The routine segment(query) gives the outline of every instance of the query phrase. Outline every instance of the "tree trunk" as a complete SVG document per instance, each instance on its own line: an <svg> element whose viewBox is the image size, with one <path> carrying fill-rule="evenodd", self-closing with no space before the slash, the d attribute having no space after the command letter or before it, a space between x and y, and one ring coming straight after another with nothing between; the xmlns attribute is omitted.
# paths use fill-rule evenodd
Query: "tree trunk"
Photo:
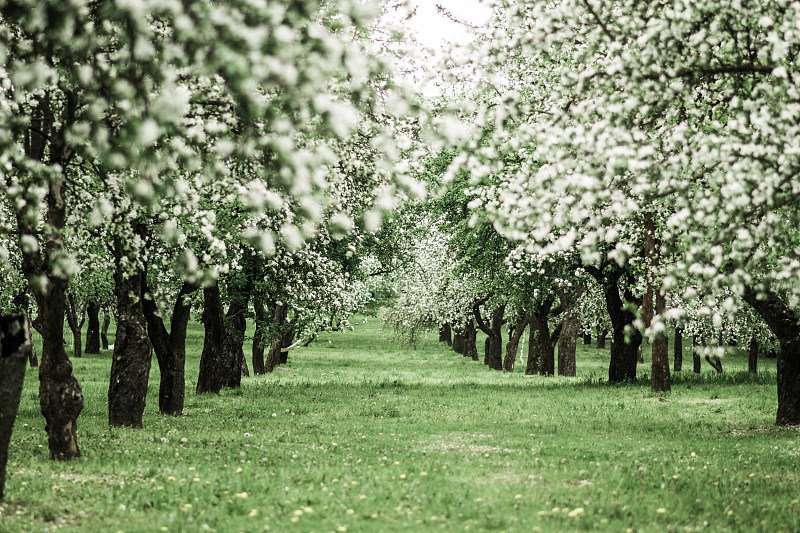
<svg viewBox="0 0 800 533"><path fill-rule="evenodd" d="M105 312L104 314L102 327L100 332L102 348L104 350L109 349L110 343L108 337L108 333L110 325L111 319L109 313Z"/></svg>
<svg viewBox="0 0 800 533"><path fill-rule="evenodd" d="M708 355L705 355L705 359L712 368L718 373L723 373L722 363L719 357L715 355L712 357Z"/></svg>
<svg viewBox="0 0 800 533"><path fill-rule="evenodd" d="M558 340L558 375L572 377L576 376L576 343L580 326L577 314L573 309L567 312L562 324L562 328Z"/></svg>
<svg viewBox="0 0 800 533"><path fill-rule="evenodd" d="M155 303L151 298L145 297L143 303L144 314L147 322L148 335L155 352L161 375L159 389L159 410L161 414L176 416L182 414L185 400L185 352L187 331L191 307L186 301L186 296L195 291L197 286L184 281L174 304L170 324L170 333L167 332L163 319L156 314L157 309ZM150 292L145 284L142 291Z"/></svg>
<svg viewBox="0 0 800 533"><path fill-rule="evenodd" d="M606 341L606 336L608 335L609 331L605 329L598 328L598 333L596 343L596 349L605 349Z"/></svg>
<svg viewBox="0 0 800 533"><path fill-rule="evenodd" d="M85 320L85 308L78 308L75 302L74 296L68 293L67 300L66 316L68 325L73 335L73 357L77 358L82 357L82 326Z"/></svg>
<svg viewBox="0 0 800 533"><path fill-rule="evenodd" d="M0 503L4 498L4 489L9 448L13 426L17 413L21 396L26 368L26 364L33 346L29 321L26 314L0 316Z"/></svg>
<svg viewBox="0 0 800 533"><path fill-rule="evenodd" d="M746 285L743 297L756 311L764 320L779 340L780 348L778 355L777 368L778 407L776 418L776 425L800 425L800 327L797 313L786 304L782 298L770 291L765 291L762 298L753 290Z"/></svg>
<svg viewBox="0 0 800 533"><path fill-rule="evenodd" d="M294 333L291 329L283 332L281 339L280 364L288 364L288 348L291 347L294 339Z"/></svg>
<svg viewBox="0 0 800 533"><path fill-rule="evenodd" d="M478 327L482 331L486 334L484 363L494 370L503 370L502 342L502 327L504 323L505 304L497 307L492 313L490 324L486 324L480 312L480 306L486 302L486 298L476 302L473 306L473 316Z"/></svg>
<svg viewBox="0 0 800 533"><path fill-rule="evenodd" d="M452 346L453 350L457 353L467 356L465 352L465 338L463 332L458 329L454 329L453 335Z"/></svg>
<svg viewBox="0 0 800 533"><path fill-rule="evenodd" d="M263 298L259 295L255 295L254 300L255 326L255 330L253 339L252 358L253 373L256 375L261 375L265 373L265 363L264 359L267 325L267 315Z"/></svg>
<svg viewBox="0 0 800 533"><path fill-rule="evenodd" d="M22 291L14 297L13 302L17 313L23 315L27 325L28 330L33 331L33 323L30 317L29 308L29 297L27 291ZM35 344L31 343L31 348L28 357L30 366L34 368L38 366L38 360L36 352Z"/></svg>
<svg viewBox="0 0 800 533"><path fill-rule="evenodd" d="M540 360L539 345L537 334L539 327L539 320L537 315L532 312L530 316L530 333L528 341L528 357L526 363L525 375L535 375L539 373Z"/></svg>
<svg viewBox="0 0 800 533"><path fill-rule="evenodd" d="M77 109L77 97L66 90L62 117L56 117L47 94L42 96L36 104L36 127L26 130L25 156L47 165L54 170L48 177L47 206L43 237L37 226L40 215L36 202L28 202L16 211L22 270L36 299L39 312L37 319L41 319L42 348L39 376L40 384L39 391L40 407L46 422L45 429L48 436L50 459L69 460L80 456L76 430L78 417L83 407L83 396L79 383L72 373L72 365L64 349L63 325L65 317L67 280L60 268L60 257L65 254L63 233L66 223L65 170L70 160L65 136L64 118L74 117ZM24 243L38 243L42 237L44 241L43 249L38 246L32 247Z"/></svg>
<svg viewBox="0 0 800 533"><path fill-rule="evenodd" d="M276 327L277 333L270 342L268 354L265 366L265 371L269 373L273 372L275 367L280 365L282 341L281 328L285 325L288 312L287 306L281 302L277 302L273 314L273 323Z"/></svg>
<svg viewBox="0 0 800 533"><path fill-rule="evenodd" d="M612 325L612 337L611 354L609 368L609 383L616 383L635 380L638 360L638 349L642 340L641 333L633 327L635 316L630 310L626 309L620 293L619 284L623 271L617 267L609 273L604 274L597 268L587 269L604 287L606 304ZM633 330L630 343L626 343L625 334L626 326L630 326Z"/></svg>
<svg viewBox="0 0 800 533"><path fill-rule="evenodd" d="M117 330L115 345L112 358L110 385L108 393L109 425L116 427L128 427L141 428L147 393L152 354L152 347L148 338L143 308L143 272L138 266L134 272L126 272L122 260L125 255L123 244L119 237L115 237L115 251L116 267L114 275L117 306L116 324Z"/></svg>
<svg viewBox="0 0 800 533"><path fill-rule="evenodd" d="M509 372L513 372L514 368L520 340L527 326L529 319L528 313L524 313L515 326L514 331L506 345L506 355L503 364L503 369Z"/></svg>
<svg viewBox="0 0 800 533"><path fill-rule="evenodd" d="M701 359L698 346L698 339L696 335L692 337L692 344L693 366L693 372L697 374L701 374Z"/></svg>
<svg viewBox="0 0 800 533"><path fill-rule="evenodd" d="M445 323L439 327L439 342L445 342L448 346L452 346L451 328L449 323Z"/></svg>
<svg viewBox="0 0 800 533"><path fill-rule="evenodd" d="M674 345L673 350L674 364L673 368L674 372L682 372L683 349L683 345L682 328L676 326L674 336Z"/></svg>
<svg viewBox="0 0 800 533"><path fill-rule="evenodd" d="M89 302L87 308L88 323L87 328L85 351L88 354L100 354L100 326L99 315L100 307L98 303L94 302Z"/></svg>
<svg viewBox="0 0 800 533"><path fill-rule="evenodd" d="M590 346L591 344L591 333L587 332L586 331L583 335L583 345L586 346Z"/></svg>
<svg viewBox="0 0 800 533"><path fill-rule="evenodd" d="M198 379L195 394L201 394L209 392L217 393L231 382L231 374L241 375L238 358L232 361L226 359L226 352L223 348L225 337L224 317L218 282L204 289L204 308L202 316L202 321L204 325L204 342L201 356Z"/></svg>
<svg viewBox="0 0 800 533"><path fill-rule="evenodd" d="M749 345L748 356L748 369L750 373L757 374L757 367L759 351L759 345L757 340L755 337L751 337Z"/></svg>
<svg viewBox="0 0 800 533"><path fill-rule="evenodd" d="M657 334L652 345L651 382L651 392L667 392L671 391L671 381L668 352L668 342L666 330ZM663 317L666 311L666 299L664 294L660 290L655 293L655 312L659 317Z"/></svg>
<svg viewBox="0 0 800 533"><path fill-rule="evenodd" d="M480 360L476 343L477 332L473 318L466 321L465 331L463 338L463 353L465 357L468 357L475 361Z"/></svg>

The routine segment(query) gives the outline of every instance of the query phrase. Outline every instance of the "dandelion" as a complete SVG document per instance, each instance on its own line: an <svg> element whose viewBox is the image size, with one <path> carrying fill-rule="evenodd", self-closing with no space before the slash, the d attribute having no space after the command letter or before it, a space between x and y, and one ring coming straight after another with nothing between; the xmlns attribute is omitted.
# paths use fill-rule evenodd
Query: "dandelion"
<svg viewBox="0 0 800 533"><path fill-rule="evenodd" d="M352 515L356 513L355 512L354 509L350 508L346 510L346 514L348 515Z"/></svg>
<svg viewBox="0 0 800 533"><path fill-rule="evenodd" d="M166 479L168 479L168 481L172 482L176 481L176 478L174 476L170 476Z"/></svg>
<svg viewBox="0 0 800 533"><path fill-rule="evenodd" d="M254 518L257 516L258 512L258 510L256 509L252 509L249 514L249 517Z"/></svg>
<svg viewBox="0 0 800 533"><path fill-rule="evenodd" d="M568 517L573 518L577 517L584 513L584 508L580 507L574 509L568 513Z"/></svg>
<svg viewBox="0 0 800 533"><path fill-rule="evenodd" d="M419 475L422 477L424 477L428 475L426 471L421 471Z"/></svg>
<svg viewBox="0 0 800 533"><path fill-rule="evenodd" d="M667 510L664 508L658 508L657 510L656 508L656 513L661 514L665 514Z"/></svg>
<svg viewBox="0 0 800 533"><path fill-rule="evenodd" d="M347 531L347 527L345 526L338 526L337 528L337 532L342 533L346 532Z"/></svg>
<svg viewBox="0 0 800 533"><path fill-rule="evenodd" d="M249 496L250 495L246 492L235 493L235 497L243 499L247 499Z"/></svg>
<svg viewBox="0 0 800 533"><path fill-rule="evenodd" d="M298 523L300 518L298 516L294 516L289 520L293 523Z"/></svg>
<svg viewBox="0 0 800 533"><path fill-rule="evenodd" d="M407 475L406 477L406 474L402 474L398 477L400 477L400 479L406 479Z"/></svg>
<svg viewBox="0 0 800 533"><path fill-rule="evenodd" d="M522 498L522 494L516 494L515 497L516 500L521 500Z"/></svg>
<svg viewBox="0 0 800 533"><path fill-rule="evenodd" d="M299 517L303 515L303 510L302 510L299 509L294 511L294 515Z"/></svg>
<svg viewBox="0 0 800 533"><path fill-rule="evenodd" d="M199 482L200 482L200 478L198 477L194 477L192 481L196 483Z"/></svg>
<svg viewBox="0 0 800 533"><path fill-rule="evenodd" d="M691 452L690 455L690 457L694 458L695 456L696 458L696 454L695 452Z"/></svg>
<svg viewBox="0 0 800 533"><path fill-rule="evenodd" d="M367 498L366 495L362 494L360 495L359 496L359 500L365 500Z"/></svg>

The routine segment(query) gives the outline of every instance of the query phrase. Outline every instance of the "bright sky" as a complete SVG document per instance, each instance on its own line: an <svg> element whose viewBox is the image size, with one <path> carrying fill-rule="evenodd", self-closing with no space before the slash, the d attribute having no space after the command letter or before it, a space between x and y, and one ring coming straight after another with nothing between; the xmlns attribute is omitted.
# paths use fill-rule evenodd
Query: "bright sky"
<svg viewBox="0 0 800 533"><path fill-rule="evenodd" d="M437 12L437 5L440 5L457 19L462 20L475 26L483 26L491 14L491 9L478 0L411 0L412 5L416 6L416 16L409 21L410 28L417 33L418 38L426 47L439 48L449 41L464 44L469 42L470 36L462 26L453 22Z"/></svg>
<svg viewBox="0 0 800 533"><path fill-rule="evenodd" d="M441 5L446 10L455 18L477 27L484 26L493 12L487 5L478 0L408 0L412 7L416 7L416 13L406 24L409 31L415 35L418 42L435 53L439 52L450 43L458 45L468 45L472 38L468 29L462 25L454 22L438 12L437 5ZM436 59L432 58L425 74L415 76L422 92L428 95L440 94L441 89L436 87L431 80L424 82L419 79L428 76L435 75L437 69L436 64Z"/></svg>

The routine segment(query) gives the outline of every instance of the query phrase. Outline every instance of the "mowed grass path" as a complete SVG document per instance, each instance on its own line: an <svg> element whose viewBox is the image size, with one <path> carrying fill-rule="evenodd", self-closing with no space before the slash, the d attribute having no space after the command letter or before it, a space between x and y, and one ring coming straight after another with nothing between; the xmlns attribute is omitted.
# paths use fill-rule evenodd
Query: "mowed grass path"
<svg viewBox="0 0 800 533"><path fill-rule="evenodd" d="M414 350L398 346L374 319L358 319L353 332L324 334L311 346L291 351L288 367L271 375L245 378L241 389L197 397L194 393L203 328L193 323L190 330L186 414L176 419L157 415L158 368L154 360L144 430L107 428L107 398L110 352L73 361L87 400L78 425L83 458L69 463L50 462L38 402L36 369L29 370L11 447L5 503L0 504L0 531L209 531L228 532L515 531L800 531L800 433L794 428L772 428L776 407L774 362L762 361L758 378L745 374L746 359L732 355L724 360L726 374L718 378L705 362L701 376L693 375L687 349L684 376L676 377L671 395L651 395L648 382L612 387L598 381L607 374L607 351L579 346L577 379L525 377L520 367L514 374L492 372L429 338Z"/></svg>

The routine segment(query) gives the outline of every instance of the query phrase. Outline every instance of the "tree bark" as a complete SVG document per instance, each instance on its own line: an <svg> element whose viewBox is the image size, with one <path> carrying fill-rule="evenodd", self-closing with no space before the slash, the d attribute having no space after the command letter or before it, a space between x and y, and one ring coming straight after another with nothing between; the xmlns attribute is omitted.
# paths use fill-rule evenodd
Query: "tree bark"
<svg viewBox="0 0 800 533"><path fill-rule="evenodd" d="M290 329L282 333L281 338L281 349L279 358L280 360L280 364L288 364L288 348L292 346L293 341L295 335L293 330Z"/></svg>
<svg viewBox="0 0 800 533"><path fill-rule="evenodd" d="M475 361L480 360L476 343L477 332L473 318L466 321L463 339L463 355L470 358Z"/></svg>
<svg viewBox="0 0 800 533"><path fill-rule="evenodd" d="M506 311L506 305L501 305L492 312L492 319L487 347L488 366L493 370L503 370L503 326L504 322L503 317Z"/></svg>
<svg viewBox="0 0 800 533"><path fill-rule="evenodd" d="M85 351L88 354L100 354L100 323L99 319L100 305L94 301L90 301L87 306L87 311L88 321L86 338Z"/></svg>
<svg viewBox="0 0 800 533"><path fill-rule="evenodd" d="M254 300L255 326L255 330L253 339L252 358L253 373L256 375L261 375L265 373L265 363L264 359L267 325L267 315L263 298L259 295L255 295Z"/></svg>
<svg viewBox="0 0 800 533"><path fill-rule="evenodd" d="M204 340L197 383L195 393L200 394L208 392L217 393L230 382L230 377L233 366L237 368L236 374L240 375L238 368L238 361L225 361L223 346L225 333L224 328L224 319L218 281L211 286L204 288L204 308L201 320L204 325Z"/></svg>
<svg viewBox="0 0 800 533"><path fill-rule="evenodd" d="M530 333L528 341L528 357L526 363L525 375L535 375L539 373L540 360L539 345L537 335L539 328L539 318L535 313L531 312L530 319Z"/></svg>
<svg viewBox="0 0 800 533"><path fill-rule="evenodd" d="M698 339L696 335L692 337L692 345L693 367L693 372L697 374L701 374L701 359L700 354L698 348Z"/></svg>
<svg viewBox="0 0 800 533"><path fill-rule="evenodd" d="M276 303L273 315L273 323L276 328L276 333L270 343L267 359L265 365L265 372L272 373L274 368L280 364L281 356L282 339L281 328L285 325L288 312L288 307L282 302Z"/></svg>
<svg viewBox="0 0 800 533"><path fill-rule="evenodd" d="M453 336L452 347L455 352L466 356L468 355L465 352L465 339L464 334L459 328L455 328L453 332Z"/></svg>
<svg viewBox="0 0 800 533"><path fill-rule="evenodd" d="M26 131L25 155L32 160L39 161L54 170L48 177L47 205L43 235L44 249L28 246L25 242L40 243L40 234L36 225L41 216L32 201L16 212L19 243L22 254L22 268L38 306L38 317L41 321L42 349L39 371L39 391L40 407L46 422L45 427L51 459L68 460L81 456L77 440L77 419L83 407L83 397L81 387L72 372L72 366L64 348L63 323L64 325L68 281L59 268L59 257L65 254L63 231L66 225L66 199L65 194L66 176L64 172L72 156L65 139L65 127L72 124L77 108L77 96L65 90L61 115L57 115L50 103L50 93L43 95L36 104L34 126ZM60 128L55 123L63 124Z"/></svg>
<svg viewBox="0 0 800 533"><path fill-rule="evenodd" d="M13 302L17 313L23 315L27 325L28 330L33 331L33 323L30 317L29 308L29 297L27 291L22 291L14 297ZM32 368L38 367L38 360L36 352L35 344L31 343L31 348L29 351L29 363Z"/></svg>
<svg viewBox="0 0 800 533"><path fill-rule="evenodd" d="M73 335L73 357L77 358L82 357L82 327L85 321L85 308L78 308L75 302L74 296L68 293L67 300L66 316L68 325Z"/></svg>
<svg viewBox="0 0 800 533"><path fill-rule="evenodd" d="M576 343L580 326L578 316L574 309L567 312L562 324L562 328L558 340L558 375L572 377L576 376Z"/></svg>
<svg viewBox="0 0 800 533"><path fill-rule="evenodd" d="M102 327L100 332L102 347L103 350L109 349L110 343L108 337L108 333L111 321L110 314L106 312L104 314Z"/></svg>
<svg viewBox="0 0 800 533"><path fill-rule="evenodd" d="M590 346L591 344L591 333L587 332L586 331L583 335L583 345L586 346Z"/></svg>
<svg viewBox="0 0 800 533"><path fill-rule="evenodd" d="M776 425L800 425L800 327L797 313L777 294L769 290L765 291L760 295L749 286L745 286L743 297L765 321L770 329L779 340L780 348L778 355L777 370L778 407L776 417Z"/></svg>
<svg viewBox="0 0 800 533"><path fill-rule="evenodd" d="M182 414L185 400L185 360L187 331L191 308L190 304L186 300L186 296L197 290L197 286L184 281L175 301L170 321L170 331L168 332L162 318L156 314L157 308L152 298L145 297L143 303L143 310L147 325L147 332L157 359L160 371L159 400L159 410L161 414L177 416ZM150 292L143 277L143 292Z"/></svg>
<svg viewBox="0 0 800 533"><path fill-rule="evenodd" d="M651 383L651 392L671 392L671 381L668 352L668 342L666 330L657 334L652 344ZM666 311L666 298L662 291L657 291L655 295L655 312L659 317L663 317Z"/></svg>
<svg viewBox="0 0 800 533"><path fill-rule="evenodd" d="M755 337L751 337L749 345L748 356L748 368L749 372L755 374L757 373L757 369L759 350L759 345L757 340Z"/></svg>
<svg viewBox="0 0 800 533"><path fill-rule="evenodd" d="M606 337L609 331L605 329L598 328L598 333L596 343L596 349L605 349L606 341Z"/></svg>
<svg viewBox="0 0 800 533"><path fill-rule="evenodd" d="M676 327L674 335L674 343L673 352L674 364L673 368L674 372L682 372L683 352L683 339L682 335L683 331L681 327Z"/></svg>
<svg viewBox="0 0 800 533"><path fill-rule="evenodd" d="M9 447L14 423L20 402L26 368L26 364L33 346L29 321L26 314L0 316L0 503L4 498L4 490Z"/></svg>
<svg viewBox="0 0 800 533"><path fill-rule="evenodd" d="M612 324L612 337L611 354L609 368L609 383L616 383L635 380L638 360L638 349L641 344L642 338L641 333L633 327L635 316L630 310L626 309L620 293L619 282L624 272L620 267L613 265L608 267L606 273L596 267L584 267L604 288L606 305ZM633 330L630 343L626 343L625 336L626 326L630 326ZM629 291L625 291L626 297L629 301L633 298Z"/></svg>
<svg viewBox="0 0 800 533"><path fill-rule="evenodd" d="M109 425L115 427L128 427L141 428L147 393L152 354L152 347L148 337L143 308L143 271L137 266L133 272L126 272L122 260L125 255L125 250L121 238L115 237L115 251L116 267L114 275L117 310L116 319L117 331L112 360L110 384L108 393Z"/></svg>
<svg viewBox="0 0 800 533"><path fill-rule="evenodd" d="M529 317L527 313L524 313L515 326L514 331L506 345L506 355L503 364L503 369L509 372L513 372L514 368L520 340L526 328L529 321Z"/></svg>
<svg viewBox="0 0 800 533"><path fill-rule="evenodd" d="M239 287L229 283L228 293L232 300L224 316L218 282L204 289L205 302L203 320L205 328L204 345L201 357L196 395L207 392L218 393L224 387L237 388L241 385L244 335L246 328L245 314L252 287L246 279L244 286Z"/></svg>
<svg viewBox="0 0 800 533"><path fill-rule="evenodd" d="M452 339L451 328L449 323L443 323L439 328L439 342L443 342L450 346L452 345Z"/></svg>
<svg viewBox="0 0 800 533"><path fill-rule="evenodd" d="M708 355L705 355L705 359L708 363L716 372L721 374L724 370L723 371L722 363L719 357L715 355L712 357Z"/></svg>

